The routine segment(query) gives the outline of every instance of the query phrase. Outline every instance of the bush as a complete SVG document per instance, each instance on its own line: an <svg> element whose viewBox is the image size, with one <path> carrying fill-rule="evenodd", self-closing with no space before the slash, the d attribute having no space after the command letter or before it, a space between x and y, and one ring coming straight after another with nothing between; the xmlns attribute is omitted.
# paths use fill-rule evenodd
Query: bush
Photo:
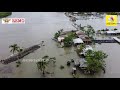
<svg viewBox="0 0 120 90"><path fill-rule="evenodd" d="M114 30L117 30L117 28L114 28Z"/></svg>
<svg viewBox="0 0 120 90"><path fill-rule="evenodd" d="M6 17L12 14L12 12L0 12L0 18Z"/></svg>
<svg viewBox="0 0 120 90"><path fill-rule="evenodd" d="M68 36L69 37L65 37L64 41L63 39L64 45L64 47L70 47L72 44L72 38Z"/></svg>
<svg viewBox="0 0 120 90"><path fill-rule="evenodd" d="M68 37L65 37L64 41L63 39L64 45L65 47L69 47L72 46L73 40L76 36L74 32L72 32L68 34Z"/></svg>

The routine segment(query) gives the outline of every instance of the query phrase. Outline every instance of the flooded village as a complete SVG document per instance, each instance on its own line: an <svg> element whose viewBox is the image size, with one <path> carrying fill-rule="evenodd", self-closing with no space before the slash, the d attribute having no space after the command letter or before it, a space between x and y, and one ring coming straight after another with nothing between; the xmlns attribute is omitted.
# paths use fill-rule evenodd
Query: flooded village
<svg viewBox="0 0 120 90"><path fill-rule="evenodd" d="M55 78L116 78L120 77L119 55L120 51L120 32L119 27L120 29L119 23L118 26L107 27L105 21L105 17L107 13L91 12L89 13L85 12L81 13L75 12L66 12L62 13L56 12L14 12L9 16L10 18L17 17L21 17L26 18L26 23L23 25L5 25L1 24L0 27L2 28L0 32L1 36L0 41L4 43L1 44L1 50L0 54L1 58L0 65L0 78ZM29 13L32 16L28 16ZM44 45L38 43L44 43ZM119 20L119 14L118 17Z"/></svg>

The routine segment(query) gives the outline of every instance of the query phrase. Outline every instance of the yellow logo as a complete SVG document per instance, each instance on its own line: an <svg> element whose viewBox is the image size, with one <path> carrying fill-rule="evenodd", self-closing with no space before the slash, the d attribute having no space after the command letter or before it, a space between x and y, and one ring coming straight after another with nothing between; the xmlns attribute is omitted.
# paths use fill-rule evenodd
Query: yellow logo
<svg viewBox="0 0 120 90"><path fill-rule="evenodd" d="M106 15L106 26L117 26L118 22L118 18L117 15Z"/></svg>

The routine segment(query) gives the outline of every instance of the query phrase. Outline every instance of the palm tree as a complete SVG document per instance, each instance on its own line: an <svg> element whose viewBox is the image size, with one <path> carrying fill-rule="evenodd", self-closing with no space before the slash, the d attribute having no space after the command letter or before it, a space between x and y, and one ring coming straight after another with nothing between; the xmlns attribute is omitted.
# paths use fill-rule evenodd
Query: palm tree
<svg viewBox="0 0 120 90"><path fill-rule="evenodd" d="M42 71L43 76L45 76L45 69L47 68L48 64L50 64L52 61L54 66L55 66L56 60L55 62L56 58L55 57L49 58L49 56L47 55L43 57L42 60L36 63L37 65L38 70ZM46 73L47 73L47 72L46 71Z"/></svg>
<svg viewBox="0 0 120 90"><path fill-rule="evenodd" d="M37 62L37 66L38 70L41 70L44 77L45 73L46 66L48 65L48 64L45 59L44 60L40 60L42 61Z"/></svg>
<svg viewBox="0 0 120 90"><path fill-rule="evenodd" d="M17 64L16 67L19 67L21 65L21 61L19 60L15 63ZM20 48L19 47L18 52L22 52L23 50L24 49Z"/></svg>
<svg viewBox="0 0 120 90"><path fill-rule="evenodd" d="M20 47L16 44L12 44L14 45L10 45L9 48L11 48L10 53L11 51L14 55L15 52L19 52Z"/></svg>

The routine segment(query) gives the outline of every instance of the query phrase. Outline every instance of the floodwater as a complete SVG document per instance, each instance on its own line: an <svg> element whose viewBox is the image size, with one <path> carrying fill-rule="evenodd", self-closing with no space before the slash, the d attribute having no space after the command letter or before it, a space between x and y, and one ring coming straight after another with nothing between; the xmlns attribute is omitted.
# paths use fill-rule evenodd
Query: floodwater
<svg viewBox="0 0 120 90"><path fill-rule="evenodd" d="M26 19L26 23L25 24L7 25L0 24L0 59L3 59L11 55L9 47L9 45L17 43L20 47L26 48L25 47L33 46L32 45L40 43L42 40L45 41L45 47L43 47L39 49L33 53L29 54L29 55L24 57L24 59L39 59L46 55L50 56L51 57L56 57L56 65L55 67L47 68L47 70L55 73L52 75L48 75L45 77L54 78L70 78L72 77L70 72L72 67L67 67L66 64L68 60L73 59L77 59L79 58L74 50L76 49L74 47L70 48L59 48L57 47L57 43L52 40L51 38L53 38L55 32L61 29L63 29L66 31L71 30L75 30L75 29L71 24L73 23L68 20L70 19L63 14L65 13L57 12L12 12L14 13L10 16L8 17L17 18L24 18ZM103 50L109 55L107 59L106 60L106 73L104 74L101 73L94 76L88 76L84 75L81 73L79 73L79 77L82 78L96 77L97 78L102 77L113 78L120 77L120 63L119 58L120 48L119 44L115 43L114 44L110 43L112 44L100 44L102 45L97 44L96 47L97 50ZM36 64L36 62L22 62L21 66L17 68L16 67L16 63L14 62L7 65L4 65L0 64L0 68L4 67L6 67L10 69L9 72L4 72L0 69L0 77L5 78L9 77L14 78L38 78L42 77L40 71L38 71ZM106 28L105 23L105 19L95 19L91 20L81 20L76 23L81 23L82 27L83 26L88 24L91 25L97 30ZM62 65L66 67L62 70L60 68L61 64ZM120 28L119 24L116 28ZM115 28L113 27L108 27L111 28Z"/></svg>

